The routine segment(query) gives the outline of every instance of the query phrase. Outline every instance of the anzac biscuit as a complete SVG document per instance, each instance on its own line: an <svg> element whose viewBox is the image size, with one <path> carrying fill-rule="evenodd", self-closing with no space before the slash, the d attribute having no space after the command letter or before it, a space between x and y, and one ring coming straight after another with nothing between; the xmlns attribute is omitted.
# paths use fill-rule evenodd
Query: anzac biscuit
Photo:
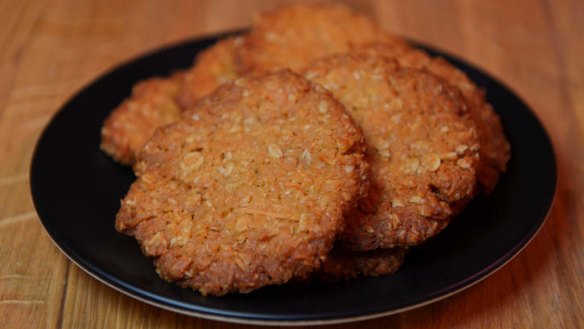
<svg viewBox="0 0 584 329"><path fill-rule="evenodd" d="M384 31L374 22L367 17L363 16L340 4L308 4L304 3L289 5L260 15L253 25L251 31L246 38L236 56L237 69L241 73L268 70L276 68L289 68L296 71L304 69L307 64L320 57L334 53L347 51L351 46L371 42L383 42L395 44L403 44L400 39Z"/></svg>
<svg viewBox="0 0 584 329"><path fill-rule="evenodd" d="M362 126L368 146L367 156L372 168L371 188L367 197L360 202L359 206L347 219L347 226L340 237L340 244L345 248L356 250L367 250L416 245L440 232L448 223L461 204L473 196L476 182L475 178L478 161L478 140L473 122L469 119L465 102L457 89L431 74L417 69L402 68L394 61L377 56L351 55L335 55L315 62L305 71L305 77L320 84L329 90L344 104L351 115Z"/></svg>
<svg viewBox="0 0 584 329"><path fill-rule="evenodd" d="M234 57L236 51L243 41L243 37L235 37L222 40L209 48L198 55L192 68L185 72L178 94L177 101L183 108L187 108L193 105L198 99L214 90L221 84L234 80L238 75L235 70Z"/></svg>
<svg viewBox="0 0 584 329"><path fill-rule="evenodd" d="M101 149L117 161L126 165L130 165L134 162L137 153L157 127L173 122L179 119L181 111L175 101L179 83L181 78L179 73L171 78L153 78L145 80L135 85L132 91L132 95L112 112L105 121L101 130Z"/></svg>
<svg viewBox="0 0 584 329"><path fill-rule="evenodd" d="M136 237L147 257L153 257L157 271L162 278L199 290L203 294L221 295L230 292L248 292L268 284L281 284L293 279L306 279L325 259L337 234L342 228L345 215L365 192L368 184L367 165L363 160L365 148L362 131L329 92L286 70L262 76L238 79L221 87L201 100L176 123L157 130L141 151L134 169L138 178L124 199L116 220L116 230Z"/></svg>
<svg viewBox="0 0 584 329"><path fill-rule="evenodd" d="M237 76L234 71L233 56L235 47L240 43L240 38L230 38L219 42L198 55L193 67L170 78L153 78L139 82L134 88L132 95L117 108L112 113L106 120L103 127L101 148L118 162L127 165L133 164L137 153L154 131L158 127L177 121L183 109L193 105L198 99L212 91L222 83L233 80Z"/></svg>
<svg viewBox="0 0 584 329"><path fill-rule="evenodd" d="M501 123L499 118L490 105L486 102L483 91L478 87L461 71L445 60L440 58L434 58L422 51L409 47L397 46L393 44L381 43L371 43L354 49L354 53L373 55L381 55L396 59L401 66L424 69L444 79L452 85L460 89L469 107L469 115L476 124L480 147L479 151L480 159L478 170L478 179L482 192L489 193L494 189L500 174L506 170L506 164L510 157L510 147L505 137Z"/></svg>
<svg viewBox="0 0 584 329"><path fill-rule="evenodd" d="M399 269L403 262L405 254L405 249L401 248L385 249L380 249L362 252L357 251L353 252L334 248L329 254L322 266L316 273L316 278L325 281L340 281L354 279L360 276L380 276L392 274Z"/></svg>

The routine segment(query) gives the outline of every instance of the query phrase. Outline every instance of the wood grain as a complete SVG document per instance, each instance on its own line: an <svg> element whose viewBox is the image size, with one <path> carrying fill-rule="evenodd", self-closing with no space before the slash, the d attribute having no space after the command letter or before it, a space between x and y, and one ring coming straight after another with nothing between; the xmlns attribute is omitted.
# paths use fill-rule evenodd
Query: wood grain
<svg viewBox="0 0 584 329"><path fill-rule="evenodd" d="M90 0L18 1L1 0L0 6L0 268L0 328L229 328L238 326L189 317L162 310L131 299L96 281L68 261L52 243L42 229L32 205L28 184L29 164L36 140L51 117L67 99L98 75L114 65L150 49L192 37L246 26L254 12L274 6L275 1L138 1ZM584 2L576 0L558 1L535 0L505 1L379 1L344 1L376 18L387 28L402 35L442 48L479 66L511 87L532 107L551 135L558 159L559 183L555 205L543 229L527 248L505 267L477 285L443 301L393 316L340 326L353 328L584 328L584 60Z"/></svg>

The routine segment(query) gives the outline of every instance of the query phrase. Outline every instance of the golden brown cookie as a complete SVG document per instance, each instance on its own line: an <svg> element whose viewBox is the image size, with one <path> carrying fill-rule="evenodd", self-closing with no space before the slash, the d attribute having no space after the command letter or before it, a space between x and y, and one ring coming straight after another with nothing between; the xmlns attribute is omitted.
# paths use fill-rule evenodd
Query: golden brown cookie
<svg viewBox="0 0 584 329"><path fill-rule="evenodd" d="M181 112L175 100L181 77L179 73L170 78L153 78L142 81L135 85L131 96L116 108L105 121L101 130L101 149L117 161L126 165L132 165L137 153L157 127L173 122L179 119Z"/></svg>
<svg viewBox="0 0 584 329"><path fill-rule="evenodd" d="M427 72L409 68L400 68L395 61L376 56L340 54L324 58L313 63L304 73L307 78L322 85L329 90L344 104L351 115L362 126L368 146L367 156L372 168L372 179L369 194L347 219L347 226L339 238L343 247L354 250L368 250L416 245L440 232L449 222L459 205L473 196L475 188L479 145L474 124L468 117L467 107L459 91L442 80Z"/></svg>
<svg viewBox="0 0 584 329"><path fill-rule="evenodd" d="M244 37L240 36L221 40L198 55L192 68L186 71L179 90L177 100L180 105L184 108L188 108L194 104L198 99L214 90L221 84L234 80L238 75L235 70L234 56L236 51L240 46Z"/></svg>
<svg viewBox="0 0 584 329"><path fill-rule="evenodd" d="M368 184L367 165L363 160L365 145L361 130L329 92L293 73L285 70L258 77L243 78L227 84L201 100L176 123L159 129L143 148L134 167L137 177L123 201L116 219L116 230L136 237L146 255L154 258L157 271L162 278L198 290L204 294L221 295L230 292L248 292L266 285L284 283L293 278L304 279L324 261L338 232L342 229L345 215L365 192Z"/></svg>
<svg viewBox="0 0 584 329"><path fill-rule="evenodd" d="M241 37L222 40L199 54L192 68L168 78L153 78L136 83L131 96L112 112L105 122L102 131L102 139L101 148L118 162L127 165L132 165L138 152L157 127L177 121L182 110L193 105L198 99L212 91L222 83L233 80L236 76L233 62L234 50L240 42Z"/></svg>
<svg viewBox="0 0 584 329"><path fill-rule="evenodd" d="M478 171L478 179L482 192L489 193L494 189L500 174L506 170L506 164L510 157L510 146L505 137L501 123L499 118L490 105L486 102L483 91L478 87L460 70L442 58L434 58L422 51L409 47L397 46L385 43L372 43L354 48L354 53L385 56L396 59L401 66L424 69L444 79L452 85L460 89L469 107L469 115L476 125L480 146L479 154L480 160Z"/></svg>
<svg viewBox="0 0 584 329"><path fill-rule="evenodd" d="M357 251L353 252L333 248L323 265L315 274L315 278L325 281L340 281L354 279L360 276L379 276L390 275L397 271L403 262L405 254L405 249L401 248L385 249L380 249L362 252Z"/></svg>
<svg viewBox="0 0 584 329"><path fill-rule="evenodd" d="M300 3L288 5L260 15L253 25L251 31L246 38L236 57L237 70L242 73L267 70L278 68L289 68L296 71L300 71L313 60L326 55L349 50L351 46L371 42L383 42L395 44L404 43L400 39L384 31L374 22L368 18L353 11L347 7L339 4L314 4Z"/></svg>

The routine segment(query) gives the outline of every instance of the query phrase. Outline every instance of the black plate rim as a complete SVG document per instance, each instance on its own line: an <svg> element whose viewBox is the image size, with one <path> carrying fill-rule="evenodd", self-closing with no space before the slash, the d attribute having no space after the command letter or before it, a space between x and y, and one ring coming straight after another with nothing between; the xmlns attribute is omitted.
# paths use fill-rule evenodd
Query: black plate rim
<svg viewBox="0 0 584 329"><path fill-rule="evenodd" d="M541 224L533 235L518 247L517 251L509 252L510 256L508 258L502 257L501 262L474 276L468 278L468 284L462 284L458 287L442 294L436 293L436 297L408 306L380 312L374 312L369 314L363 315L325 319L291 320L280 320L276 319L272 320L245 317L249 314L242 313L239 315L235 312L220 312L229 314L221 315L210 313L200 312L189 310L155 301L155 299L159 299L168 300L158 296L148 299L147 296L153 296L152 294L145 292L138 288L133 287L129 290L123 288L123 286L131 286L119 281L110 282L103 273L95 273L90 269L82 265L70 254L64 251L60 243L56 241L43 224L43 229L58 249L74 264L95 279L109 287L125 295L150 305L181 314L215 321L219 321L238 324L270 326L274 325L291 327L300 326L308 326L331 325L356 322L370 320L400 313L416 309L448 298L470 288L486 279L517 257L538 234L547 220L556 200L557 192L557 182L550 208ZM135 293L131 290L140 290L145 296Z"/></svg>
<svg viewBox="0 0 584 329"><path fill-rule="evenodd" d="M171 43L137 55L114 66L85 85L73 94L55 113L40 135L34 150L30 168L30 187L34 205L39 217L42 227L52 241L65 256L85 272L94 278L112 288L126 295L151 305L186 315L234 323L264 325L278 325L289 326L334 324L358 321L381 317L406 311L424 306L449 297L459 292L469 288L487 278L516 257L537 235L545 223L555 203L558 183L557 174L557 159L555 149L550 137L538 116L516 92L504 83L487 73L477 66L433 45L429 46L421 42L411 41L414 45L440 54L455 62L466 66L494 81L511 94L525 107L541 129L550 148L553 161L553 175L554 186L552 196L548 203L546 214L534 221L530 231L501 257L480 271L451 286L437 291L418 301L414 301L403 307L395 308L390 310L376 309L360 314L351 314L347 316L341 316L337 314L328 314L324 316L294 317L287 318L283 316L219 310L203 306L190 304L186 307L187 303L164 297L148 292L129 283L117 279L88 263L57 236L49 230L50 224L43 215L44 211L37 199L38 192L34 170L40 145L43 138L63 109L69 106L82 91L120 69L138 60L194 42L203 42L241 33L246 30L237 30L210 34Z"/></svg>

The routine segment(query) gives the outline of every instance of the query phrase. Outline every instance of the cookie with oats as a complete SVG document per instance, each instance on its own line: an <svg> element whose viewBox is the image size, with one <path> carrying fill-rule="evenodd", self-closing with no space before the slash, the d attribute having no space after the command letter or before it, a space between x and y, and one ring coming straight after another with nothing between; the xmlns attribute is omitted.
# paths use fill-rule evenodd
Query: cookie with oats
<svg viewBox="0 0 584 329"><path fill-rule="evenodd" d="M316 4L298 3L280 7L260 15L253 24L252 28L236 55L236 61L238 72L243 73L281 68L289 68L296 71L304 69L307 64L320 57L334 53L347 51L352 46L370 42L383 42L395 44L404 44L402 40L388 33L366 16L360 14L341 4Z"/></svg>
<svg viewBox="0 0 584 329"><path fill-rule="evenodd" d="M198 55L193 66L185 72L183 79L178 92L177 101L183 108L187 108L191 106L199 99L203 96L211 92L222 84L236 79L238 75L235 70L235 53L243 41L244 36L238 36L221 40Z"/></svg>
<svg viewBox="0 0 584 329"><path fill-rule="evenodd" d="M135 156L157 127L179 120L181 111L175 100L181 78L179 73L170 78L153 78L142 81L135 85L129 98L123 101L106 119L101 130L101 149L117 161L126 165L131 165L135 160Z"/></svg>
<svg viewBox="0 0 584 329"><path fill-rule="evenodd" d="M443 78L452 85L460 89L469 107L468 115L476 124L480 147L479 151L480 159L478 170L478 180L482 191L488 193L492 191L497 183L500 174L506 171L506 164L510 157L510 146L506 138L499 118L485 98L484 92L466 76L466 74L442 58L432 57L420 50L410 47L397 46L387 43L371 43L355 48L352 52L362 54L384 56L396 59L401 66L421 69L425 69L439 77Z"/></svg>
<svg viewBox="0 0 584 329"><path fill-rule="evenodd" d="M101 148L115 160L125 165L132 165L138 152L152 134L156 128L177 121L184 109L194 104L198 99L212 91L221 84L236 78L233 61L234 50L241 41L241 37L222 40L200 53L192 67L169 78L152 78L137 83L133 90L132 95L113 111L104 123L102 130L102 139Z"/></svg>
<svg viewBox="0 0 584 329"><path fill-rule="evenodd" d="M222 86L201 100L176 123L157 130L138 155L138 161L134 167L137 178L124 199L116 219L116 229L137 239L146 255L154 258L157 271L162 278L198 290L203 294L220 295L231 292L248 292L266 285L281 284L290 280L307 278L324 261L344 223L344 216L364 194L368 186L368 166L364 160L365 145L362 132L340 103L326 90L289 71L285 70L261 76L240 79Z"/></svg>
<svg viewBox="0 0 584 329"><path fill-rule="evenodd" d="M406 251L404 248L382 249L360 252L359 251L353 252L333 248L323 265L316 273L316 279L324 281L341 281L353 279L362 276L382 276L392 274L398 270L403 262Z"/></svg>
<svg viewBox="0 0 584 329"><path fill-rule="evenodd" d="M427 72L409 68L402 68L394 61L376 56L341 54L317 60L305 72L305 77L322 85L343 103L351 115L362 126L368 146L367 156L372 168L371 188L367 196L347 218L347 226L340 236L339 244L345 248L355 250L368 250L416 245L437 234L446 226L459 207L474 195L479 143L474 124L469 117L465 102L459 91L441 79Z"/></svg>

